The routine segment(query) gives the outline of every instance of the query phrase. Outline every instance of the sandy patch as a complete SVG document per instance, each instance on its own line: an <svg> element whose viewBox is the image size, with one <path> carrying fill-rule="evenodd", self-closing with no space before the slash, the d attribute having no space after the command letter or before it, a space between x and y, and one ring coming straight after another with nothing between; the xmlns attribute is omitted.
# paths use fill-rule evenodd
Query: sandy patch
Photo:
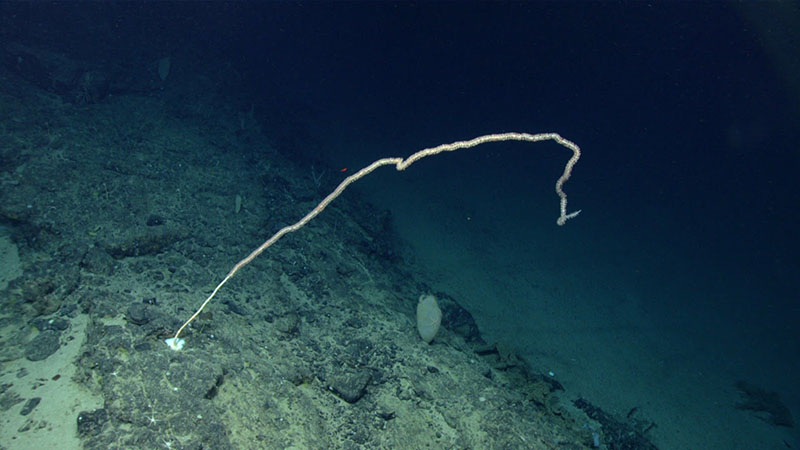
<svg viewBox="0 0 800 450"><path fill-rule="evenodd" d="M69 331L62 334L62 345L58 351L44 360L35 362L22 358L4 365L0 378L0 385L12 385L4 392L3 397L16 395L23 400L4 411L0 412L0 448L9 450L39 448L77 449L81 447L77 432L77 417L80 412L93 410L102 406L102 400L92 395L88 390L72 381L76 369L74 362L85 339L85 331L88 316L80 315L70 321L71 325ZM41 398L40 402L27 417L19 414L27 402L31 398Z"/></svg>

